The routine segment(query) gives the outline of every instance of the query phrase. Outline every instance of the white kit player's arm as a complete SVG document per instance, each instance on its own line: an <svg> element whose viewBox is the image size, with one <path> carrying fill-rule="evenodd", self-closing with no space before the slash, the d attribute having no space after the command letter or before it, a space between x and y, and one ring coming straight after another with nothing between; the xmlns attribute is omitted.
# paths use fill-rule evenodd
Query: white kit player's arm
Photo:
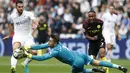
<svg viewBox="0 0 130 73"><path fill-rule="evenodd" d="M32 25L32 30L33 28L32 36L33 34L33 37L36 32L36 30L38 26L38 20L37 19L33 19L32 22L33 22Z"/></svg>
<svg viewBox="0 0 130 73"><path fill-rule="evenodd" d="M32 12L29 12L29 17L32 21L32 27L33 31L32 34L33 36L39 24L38 21Z"/></svg>
<svg viewBox="0 0 130 73"><path fill-rule="evenodd" d="M105 12L101 17L101 19L104 23L105 19L106 13L105 15ZM104 28L104 24L102 28L103 30Z"/></svg>
<svg viewBox="0 0 130 73"><path fill-rule="evenodd" d="M38 26L38 21L32 12L29 12L29 17L32 21L33 26L31 27L35 30Z"/></svg>
<svg viewBox="0 0 130 73"><path fill-rule="evenodd" d="M104 21L105 19L105 15L107 14L104 14L101 16L101 20Z"/></svg>
<svg viewBox="0 0 130 73"><path fill-rule="evenodd" d="M118 16L116 16L116 20L115 27L115 32L117 33L115 33L117 37L118 40L121 40L121 38L119 34L119 27L120 23L118 19Z"/></svg>

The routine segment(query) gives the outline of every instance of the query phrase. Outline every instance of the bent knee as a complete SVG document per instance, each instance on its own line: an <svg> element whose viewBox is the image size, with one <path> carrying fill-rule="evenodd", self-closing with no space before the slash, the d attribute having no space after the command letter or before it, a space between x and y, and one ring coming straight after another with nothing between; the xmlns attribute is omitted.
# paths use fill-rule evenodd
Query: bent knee
<svg viewBox="0 0 130 73"><path fill-rule="evenodd" d="M100 57L104 57L106 53L106 50L103 48L101 48L100 51Z"/></svg>

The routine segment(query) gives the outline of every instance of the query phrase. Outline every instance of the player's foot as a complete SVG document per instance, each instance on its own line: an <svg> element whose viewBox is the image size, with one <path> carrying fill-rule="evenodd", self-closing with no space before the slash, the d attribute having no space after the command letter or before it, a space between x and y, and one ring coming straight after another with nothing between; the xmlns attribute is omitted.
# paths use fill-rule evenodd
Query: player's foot
<svg viewBox="0 0 130 73"><path fill-rule="evenodd" d="M100 67L106 71L105 73L109 73L109 68L107 67Z"/></svg>
<svg viewBox="0 0 130 73"><path fill-rule="evenodd" d="M120 66L119 65L119 70L124 71L122 72L127 73L128 69L127 71L127 68Z"/></svg>
<svg viewBox="0 0 130 73"><path fill-rule="evenodd" d="M11 66L11 73L16 73L16 68L13 66Z"/></svg>
<svg viewBox="0 0 130 73"><path fill-rule="evenodd" d="M93 68L92 71L95 72L106 73L106 70L102 68Z"/></svg>
<svg viewBox="0 0 130 73"><path fill-rule="evenodd" d="M25 63L21 63L22 67L24 68L24 72L27 73L29 73L29 70L28 65L23 64Z"/></svg>

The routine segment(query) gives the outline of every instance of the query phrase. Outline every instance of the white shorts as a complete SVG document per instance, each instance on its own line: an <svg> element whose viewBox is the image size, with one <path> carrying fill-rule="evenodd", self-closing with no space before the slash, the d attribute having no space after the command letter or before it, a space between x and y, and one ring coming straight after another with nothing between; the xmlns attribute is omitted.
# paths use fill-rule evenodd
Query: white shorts
<svg viewBox="0 0 130 73"><path fill-rule="evenodd" d="M105 39L105 43L107 44L111 43L110 44L114 45L116 42L116 37L115 33L113 33L103 32L103 35Z"/></svg>
<svg viewBox="0 0 130 73"><path fill-rule="evenodd" d="M35 44L33 37L34 36L28 35L14 35L13 37L12 44L14 44L16 42L20 42L21 44L21 46L29 46Z"/></svg>

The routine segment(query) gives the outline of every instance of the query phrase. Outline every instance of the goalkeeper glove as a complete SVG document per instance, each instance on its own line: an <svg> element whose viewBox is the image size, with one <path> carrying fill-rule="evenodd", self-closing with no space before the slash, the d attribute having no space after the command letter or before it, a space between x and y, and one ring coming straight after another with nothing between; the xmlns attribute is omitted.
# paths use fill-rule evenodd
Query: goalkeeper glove
<svg viewBox="0 0 130 73"><path fill-rule="evenodd" d="M32 58L32 54L31 54L26 51L24 51L24 53L28 58Z"/></svg>
<svg viewBox="0 0 130 73"><path fill-rule="evenodd" d="M32 54L28 54L27 57L31 59L32 58Z"/></svg>
<svg viewBox="0 0 130 73"><path fill-rule="evenodd" d="M25 46L24 49L26 50L28 50L32 47L28 46Z"/></svg>

